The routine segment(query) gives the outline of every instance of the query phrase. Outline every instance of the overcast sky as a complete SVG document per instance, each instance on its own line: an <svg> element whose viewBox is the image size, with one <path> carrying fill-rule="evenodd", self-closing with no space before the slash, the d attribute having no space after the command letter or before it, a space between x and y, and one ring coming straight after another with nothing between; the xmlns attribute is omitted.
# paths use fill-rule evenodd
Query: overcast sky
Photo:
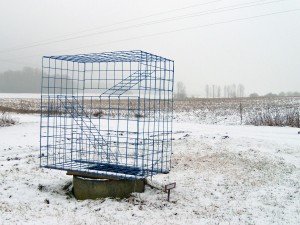
<svg viewBox="0 0 300 225"><path fill-rule="evenodd" d="M254 92L264 94L268 92L293 91L300 91L300 0L160 0L145 1L139 0L112 0L108 1L90 0L28 0L24 1L12 0L0 0L0 25L1 29L0 44L0 72L10 69L14 70L21 69L25 66L41 68L41 56L46 55L72 54L124 50L142 50L175 60L175 80L185 82L189 95L204 95L205 84L225 85L241 83L245 85L247 94Z"/></svg>

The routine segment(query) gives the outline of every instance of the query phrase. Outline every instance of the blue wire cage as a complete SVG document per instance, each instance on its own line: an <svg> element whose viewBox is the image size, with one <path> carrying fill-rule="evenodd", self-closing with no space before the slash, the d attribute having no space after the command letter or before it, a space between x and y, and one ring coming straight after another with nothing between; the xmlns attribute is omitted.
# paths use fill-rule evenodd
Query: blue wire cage
<svg viewBox="0 0 300 225"><path fill-rule="evenodd" d="M132 179L140 179L160 173L169 173L171 166L172 137L173 92L174 82L174 61L142 51L118 51L113 52L73 55L49 56L43 56L43 64L41 104L41 122L40 126L41 134L40 163L42 167L69 171L89 175L97 175L109 178Z"/></svg>

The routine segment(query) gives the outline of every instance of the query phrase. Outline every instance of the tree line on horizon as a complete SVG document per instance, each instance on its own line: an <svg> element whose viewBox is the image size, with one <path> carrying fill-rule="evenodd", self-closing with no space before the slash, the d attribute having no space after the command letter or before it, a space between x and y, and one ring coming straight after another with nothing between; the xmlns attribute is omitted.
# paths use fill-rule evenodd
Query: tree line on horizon
<svg viewBox="0 0 300 225"><path fill-rule="evenodd" d="M224 85L223 88L219 85L208 85L208 83L205 87L205 94L206 98L228 98L245 97L245 86L242 84L237 84L239 85L234 84L228 85Z"/></svg>
<svg viewBox="0 0 300 225"><path fill-rule="evenodd" d="M251 93L248 97L245 93L245 86L242 84L232 84L230 85L224 85L223 88L219 85L206 85L205 88L205 97L208 98L232 98L253 97L300 97L300 92L281 92L277 94L271 92L264 95L260 95L256 93ZM177 82L175 87L174 98L179 100L183 99L188 98L188 97L185 85L183 82L179 81L180 82Z"/></svg>
<svg viewBox="0 0 300 225"><path fill-rule="evenodd" d="M35 68L25 67L21 70L15 71L10 70L0 73L0 93L39 93L41 92L42 70ZM72 80L68 76L63 74L60 79L55 79L53 78L48 80L48 83L42 85L48 85L52 87L59 86L59 85L71 87L72 85L76 86L76 81ZM65 93L69 93L70 89L66 89L60 90ZM50 89L50 93L53 93L54 88Z"/></svg>
<svg viewBox="0 0 300 225"><path fill-rule="evenodd" d="M41 75L42 73L40 69L36 69L28 67L24 67L22 70L14 71L10 70L0 73L0 93L40 93L41 87Z"/></svg>
<svg viewBox="0 0 300 225"><path fill-rule="evenodd" d="M300 97L300 92L281 92L277 94L275 93L269 92L271 93L268 93L264 95L260 95L256 93L252 93L248 96L251 97Z"/></svg>
<svg viewBox="0 0 300 225"><path fill-rule="evenodd" d="M0 93L40 93L41 87L41 82L42 70L35 68L25 67L21 70L16 71L10 70L0 73ZM237 84L225 85L222 87L219 85L208 85L208 83L205 87L205 98L229 98L246 97L245 90L245 86L242 84ZM260 95L256 93L251 93L248 97L300 97L300 92L281 92L277 94L271 92L264 95ZM174 97L177 99L182 99L187 98L187 93L185 85L183 82L176 82ZM69 80L65 82L70 82Z"/></svg>

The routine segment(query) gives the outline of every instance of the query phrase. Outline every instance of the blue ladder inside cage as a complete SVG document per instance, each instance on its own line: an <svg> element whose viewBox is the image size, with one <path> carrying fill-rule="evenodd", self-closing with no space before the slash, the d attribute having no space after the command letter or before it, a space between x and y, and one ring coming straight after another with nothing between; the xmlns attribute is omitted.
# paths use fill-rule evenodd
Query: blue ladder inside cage
<svg viewBox="0 0 300 225"><path fill-rule="evenodd" d="M133 73L129 76L124 79L112 87L103 92L100 96L105 95L121 95L123 94L134 87L136 85L147 78L148 77L150 77L152 73L156 72L154 71L149 72L147 70L143 72L139 71L137 71Z"/></svg>
<svg viewBox="0 0 300 225"><path fill-rule="evenodd" d="M97 150L101 150L99 153L102 160L104 160L103 155L105 155L105 159L109 162L115 161L116 162L118 161L116 156L115 155L111 150L108 144L98 129L94 124L89 116L84 110L84 109L80 104L77 99L73 96L71 101L66 97L63 99L58 98L61 103L72 118L80 128L82 132L87 138L92 146ZM80 117L77 115L81 115Z"/></svg>

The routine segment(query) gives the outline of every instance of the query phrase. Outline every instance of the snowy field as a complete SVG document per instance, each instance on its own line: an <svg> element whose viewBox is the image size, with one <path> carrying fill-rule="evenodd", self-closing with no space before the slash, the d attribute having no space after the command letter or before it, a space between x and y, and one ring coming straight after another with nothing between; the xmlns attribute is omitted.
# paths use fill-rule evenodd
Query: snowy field
<svg viewBox="0 0 300 225"><path fill-rule="evenodd" d="M39 114L11 114L20 121L17 125L8 127L0 127L0 224L142 224L293 224L300 224L300 137L300 128L236 125L239 123L200 123L198 117L190 117L184 120L183 115L178 114L174 122L173 163L173 168L170 174L153 176L153 181L161 185L175 181L177 186L171 193L171 202L166 201L167 196L164 192L147 186L145 193L135 194L128 199L106 199L78 201L73 197L70 191L71 176L67 176L64 171L59 171L39 168Z"/></svg>

